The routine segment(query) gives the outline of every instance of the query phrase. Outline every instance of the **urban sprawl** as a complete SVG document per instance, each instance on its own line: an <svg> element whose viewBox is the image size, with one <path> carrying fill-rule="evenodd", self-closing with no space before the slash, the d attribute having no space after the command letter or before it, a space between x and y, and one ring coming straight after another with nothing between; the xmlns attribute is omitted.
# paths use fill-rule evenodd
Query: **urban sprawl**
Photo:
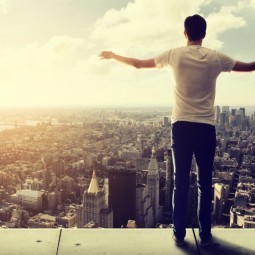
<svg viewBox="0 0 255 255"><path fill-rule="evenodd" d="M171 152L171 131L170 112L168 108L134 108L102 109L62 108L64 109L0 109L0 228L147 228L171 228L173 180L173 166ZM215 119L217 134L217 144L214 163L212 192L213 196L211 210L213 227L236 228L255 228L255 122L254 109L248 113L246 108L223 106L215 106ZM197 205L196 162L193 157L190 176L189 201L186 220L188 227L196 227L198 223L196 215Z"/></svg>

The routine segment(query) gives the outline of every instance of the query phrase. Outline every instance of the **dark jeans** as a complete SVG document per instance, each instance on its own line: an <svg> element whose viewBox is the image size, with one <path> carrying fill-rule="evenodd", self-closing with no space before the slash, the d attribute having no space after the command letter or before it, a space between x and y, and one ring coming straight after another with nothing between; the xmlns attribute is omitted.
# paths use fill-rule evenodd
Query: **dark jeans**
<svg viewBox="0 0 255 255"><path fill-rule="evenodd" d="M177 121L172 126L172 150L174 169L174 180L173 203L173 217L174 233L176 237L181 239L185 237L186 233L185 226L185 218L188 201L189 183L189 178L193 153L195 156L198 169L197 177L198 193L198 204L197 213L199 225L199 233L201 239L208 239L211 235L211 212L212 190L212 173L215 150L216 142L216 134L214 125L182 121Z"/></svg>

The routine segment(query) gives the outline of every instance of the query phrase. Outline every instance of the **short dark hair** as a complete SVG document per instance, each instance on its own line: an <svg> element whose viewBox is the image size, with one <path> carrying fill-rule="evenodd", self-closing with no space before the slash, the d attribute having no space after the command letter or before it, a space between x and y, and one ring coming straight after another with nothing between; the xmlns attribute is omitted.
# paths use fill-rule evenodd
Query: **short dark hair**
<svg viewBox="0 0 255 255"><path fill-rule="evenodd" d="M206 33L206 26L207 28L206 20L201 16L196 14L192 16L189 16L185 19L184 24L185 30L190 41L197 41L204 38Z"/></svg>

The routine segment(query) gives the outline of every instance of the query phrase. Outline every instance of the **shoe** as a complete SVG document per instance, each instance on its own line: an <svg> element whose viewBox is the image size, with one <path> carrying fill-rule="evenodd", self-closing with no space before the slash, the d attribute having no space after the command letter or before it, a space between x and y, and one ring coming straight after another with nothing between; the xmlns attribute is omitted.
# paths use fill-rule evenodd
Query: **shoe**
<svg viewBox="0 0 255 255"><path fill-rule="evenodd" d="M174 241L177 246L184 246L185 244L184 238L181 239L177 238L173 233L172 237Z"/></svg>
<svg viewBox="0 0 255 255"><path fill-rule="evenodd" d="M201 239L200 243L201 244L199 245L204 247L212 245L212 237L210 237L206 239Z"/></svg>

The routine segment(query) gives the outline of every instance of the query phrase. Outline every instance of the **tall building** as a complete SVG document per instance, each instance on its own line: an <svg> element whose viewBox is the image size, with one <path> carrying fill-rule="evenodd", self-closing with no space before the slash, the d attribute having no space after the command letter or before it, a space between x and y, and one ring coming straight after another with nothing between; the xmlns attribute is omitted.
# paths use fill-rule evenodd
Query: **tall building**
<svg viewBox="0 0 255 255"><path fill-rule="evenodd" d="M157 162L155 149L153 146L151 159L148 167L147 184L150 196L152 201L152 205L154 217L154 224L156 224L159 220L161 216L161 209L159 205L159 177L158 162Z"/></svg>
<svg viewBox="0 0 255 255"><path fill-rule="evenodd" d="M215 119L216 123L219 123L220 115L221 111L220 106L215 106Z"/></svg>
<svg viewBox="0 0 255 255"><path fill-rule="evenodd" d="M136 222L138 227L141 228L150 228L154 226L154 218L152 206L151 202L151 198L149 195L148 189L147 185L143 184L138 184L136 188Z"/></svg>
<svg viewBox="0 0 255 255"><path fill-rule="evenodd" d="M173 162L172 157L171 150L167 150L166 154L165 152L166 162L166 176L165 193L165 206L167 209L168 207L171 212L172 210L172 204L173 186Z"/></svg>
<svg viewBox="0 0 255 255"><path fill-rule="evenodd" d="M46 192L47 191L49 187L51 180L51 175L49 170L45 168L45 169L42 170L43 187L43 188Z"/></svg>
<svg viewBox="0 0 255 255"><path fill-rule="evenodd" d="M222 108L222 112L225 112L227 117L228 115L229 117L230 107L229 106L223 106Z"/></svg>
<svg viewBox="0 0 255 255"><path fill-rule="evenodd" d="M168 117L165 116L163 120L163 125L164 127L168 127L169 125L169 121Z"/></svg>
<svg viewBox="0 0 255 255"><path fill-rule="evenodd" d="M109 187L109 206L113 211L113 228L119 228L122 226L126 226L128 220L134 220L136 216L136 171L132 169L119 169L113 168L108 171Z"/></svg>
<svg viewBox="0 0 255 255"><path fill-rule="evenodd" d="M93 171L93 173L91 181L88 190L85 191L83 195L83 205L81 206L77 206L76 208L77 220L77 227L83 227L88 223L92 221L93 221L98 224L98 226L106 228L112 228L113 226L113 212L106 207L105 199L105 195L104 191L100 189L98 183L95 171Z"/></svg>
<svg viewBox="0 0 255 255"><path fill-rule="evenodd" d="M219 122L221 126L224 126L226 122L226 117L227 119L226 114L227 113L223 112L220 114L220 121Z"/></svg>
<svg viewBox="0 0 255 255"><path fill-rule="evenodd" d="M222 217L223 212L229 192L229 185L227 185L220 183L216 183L214 186L214 204L213 213L214 215L216 220L219 221L223 218Z"/></svg>
<svg viewBox="0 0 255 255"><path fill-rule="evenodd" d="M42 188L46 191L48 190L50 182L51 182L51 176L50 171L46 168L46 164L43 156L41 160L42 170L42 182L43 180L42 185L43 187Z"/></svg>
<svg viewBox="0 0 255 255"><path fill-rule="evenodd" d="M59 203L59 194L61 193L57 192L50 192L52 193L48 193L48 209L54 211L56 210Z"/></svg>
<svg viewBox="0 0 255 255"><path fill-rule="evenodd" d="M65 175L65 173L66 165L64 160L54 160L53 163L53 172L55 173L56 177L60 178L60 177Z"/></svg>
<svg viewBox="0 0 255 255"><path fill-rule="evenodd" d="M240 115L244 117L245 117L245 108L240 108L239 111Z"/></svg>
<svg viewBox="0 0 255 255"><path fill-rule="evenodd" d="M93 164L93 162L92 157L90 153L86 153L83 158L84 160L85 168L86 170L90 170Z"/></svg>
<svg viewBox="0 0 255 255"><path fill-rule="evenodd" d="M108 208L109 204L109 180L107 177L104 181L104 185L103 189L105 194L105 203Z"/></svg>

